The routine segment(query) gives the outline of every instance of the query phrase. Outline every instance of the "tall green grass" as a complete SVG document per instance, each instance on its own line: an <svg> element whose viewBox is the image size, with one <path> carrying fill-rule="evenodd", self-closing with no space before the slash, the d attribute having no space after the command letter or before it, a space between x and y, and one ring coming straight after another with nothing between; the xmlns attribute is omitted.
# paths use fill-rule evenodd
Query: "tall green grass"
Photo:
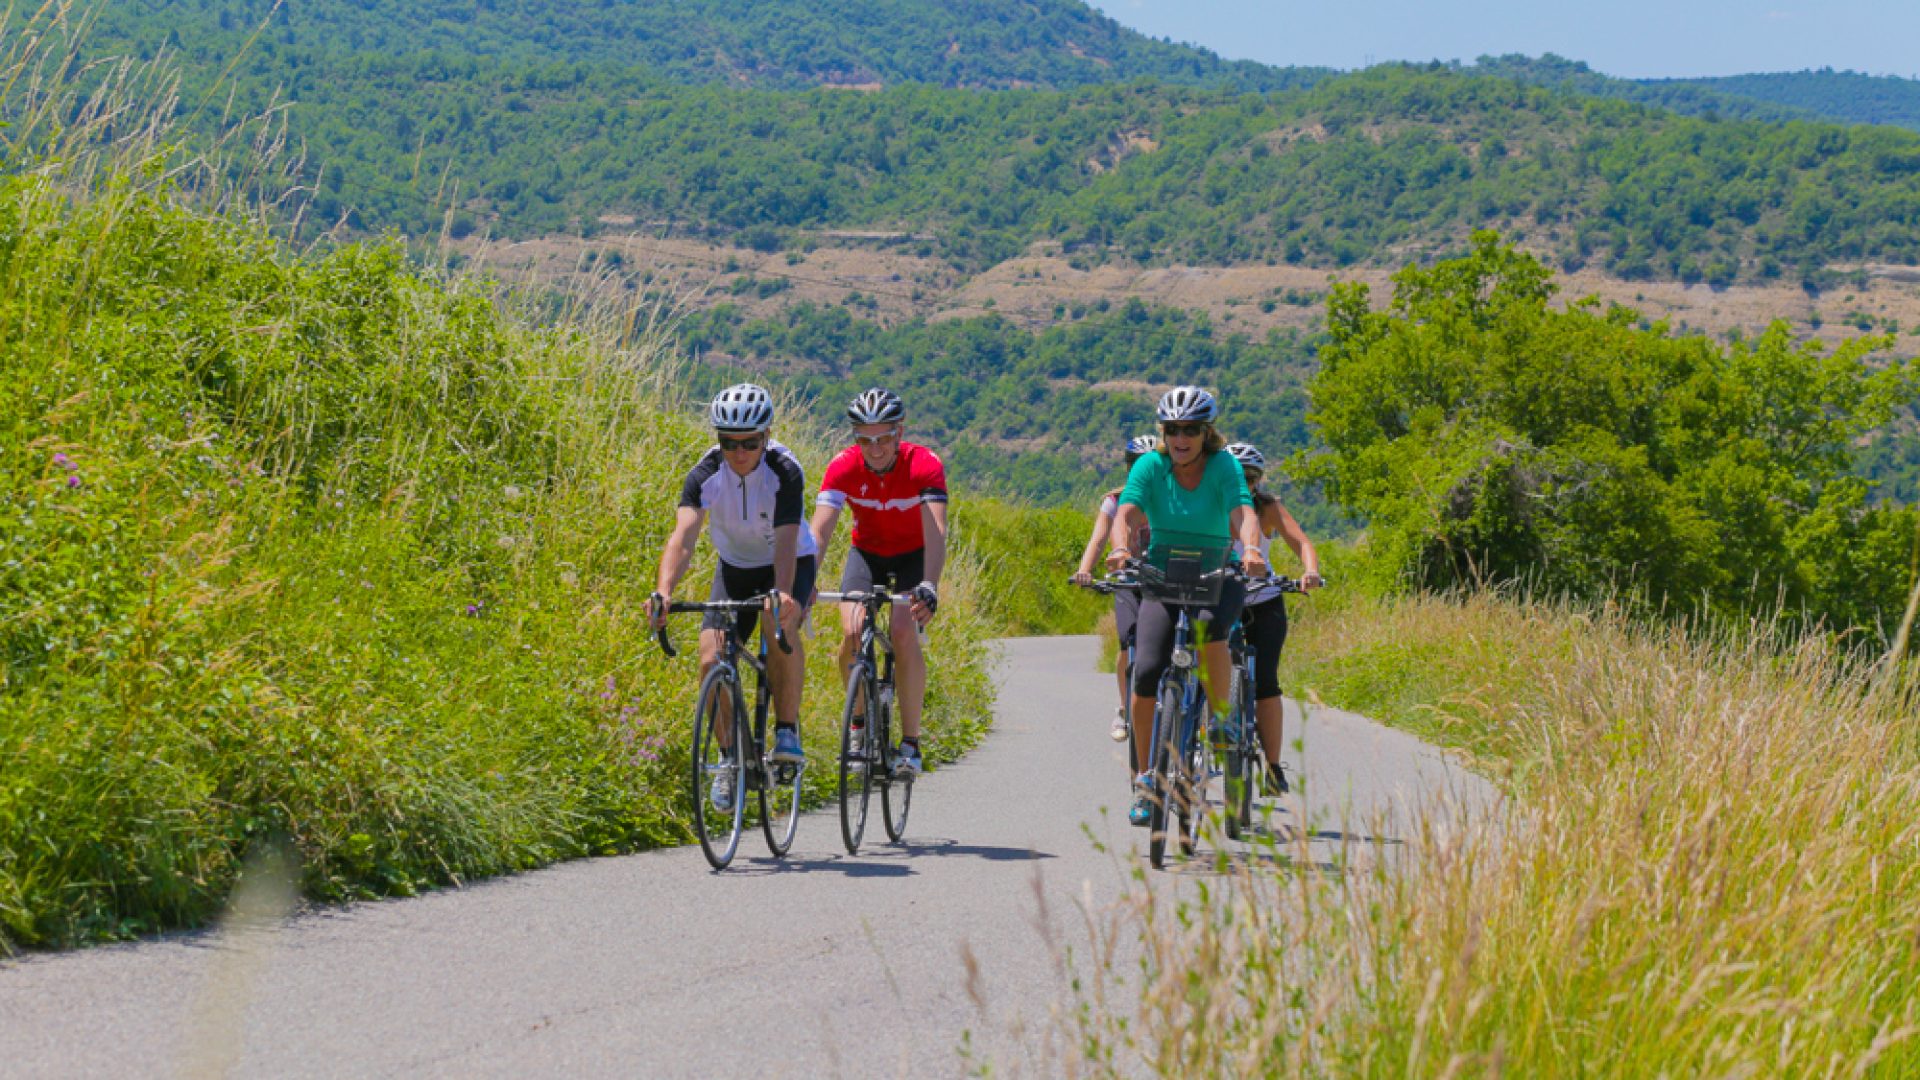
<svg viewBox="0 0 1920 1080"><path fill-rule="evenodd" d="M685 759L694 665L663 660L645 629L644 606L681 477L710 439L671 389L673 363L642 313L585 305L542 320L486 282L415 267L394 244L291 253L272 237L271 213L233 195L232 170L169 150L162 130L121 105L58 105L59 60L15 30L0 36L0 110L12 123L0 193L0 773L0 952L121 936L203 921L222 903L248 846L262 836L291 842L308 896L331 899L398 893L564 859L686 840ZM952 757L985 730L992 702L980 645L1000 624L984 597L1062 554L1018 542L1024 511L966 506L982 542L963 524L933 649L928 748L935 763ZM838 699L833 626L811 639L807 730L822 758ZM802 430L798 449L817 470L827 450ZM712 556L705 548L686 589L703 589Z"/></svg>
<svg viewBox="0 0 1920 1080"><path fill-rule="evenodd" d="M1920 876L1920 750L1912 734L1920 699L1816 637L1786 638L1766 624L1706 631L1636 623L1614 613L1484 596L1383 601L1322 595L1290 641L1290 684L1305 693L1405 723L1494 767L1513 800L1497 814L1433 802L1411 832L1405 857L1374 861L1363 847L1325 873L1297 835L1249 867L1212 879L1196 898L1139 895L1106 932L1145 937L1141 975L1091 968L1078 1035L1084 1072L1130 1072L1142 1063L1164 1074L1434 1076L1907 1076L1920 1069L1920 909L1910 899Z"/></svg>

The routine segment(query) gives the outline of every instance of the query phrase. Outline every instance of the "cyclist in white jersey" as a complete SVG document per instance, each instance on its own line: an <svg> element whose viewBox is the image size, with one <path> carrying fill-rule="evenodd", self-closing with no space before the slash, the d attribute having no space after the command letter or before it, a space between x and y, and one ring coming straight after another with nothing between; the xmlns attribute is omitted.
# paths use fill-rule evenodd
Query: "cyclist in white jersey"
<svg viewBox="0 0 1920 1080"><path fill-rule="evenodd" d="M804 678L804 656L797 630L815 591L817 547L810 531L803 526L806 484L800 463L788 449L770 438L773 402L765 388L742 383L721 392L709 407L709 418L718 440L685 477L674 528L661 553L651 615L655 629L665 625L665 602L688 571L703 521L720 559L708 598L713 601L739 600L765 594L779 602L781 623L792 652L768 649L767 659L776 721L773 761L799 762L804 757L797 729ZM713 611L704 618L699 651L702 678L716 662L724 645L727 614ZM730 812L734 787L725 775L716 775L711 797L716 809ZM755 611L738 615L740 637L750 638L759 616ZM724 722L716 730L724 749L732 727ZM720 708L731 709L723 695Z"/></svg>
<svg viewBox="0 0 1920 1080"><path fill-rule="evenodd" d="M1268 770L1268 789L1283 794L1290 790L1281 766L1283 708L1277 667L1288 630L1284 596L1275 585L1266 585L1250 590L1240 617L1247 643L1255 657L1255 717ZM1278 535L1303 563L1302 588L1310 590L1322 585L1316 548L1278 499L1260 486L1267 464L1263 454L1250 444L1234 443L1225 448L1241 465L1258 515L1262 544L1262 562L1272 565L1269 557L1272 540Z"/></svg>
<svg viewBox="0 0 1920 1080"><path fill-rule="evenodd" d="M1097 563L1111 540L1122 487L1108 491L1097 507L1092 531L1072 581L1080 586L1090 583ZM1140 595L1137 591L1121 590L1113 594L1116 639L1117 643L1116 674L1122 701L1126 700L1131 673L1127 661L1127 650L1132 644L1140 606ZM1129 438L1124 449L1126 467L1130 470L1139 457L1159 449L1160 439L1152 433ZM1115 741L1124 742L1128 737L1129 720L1127 708L1123 705L1118 708L1109 734ZM1150 530L1142 525L1129 546L1135 551L1146 551L1150 538Z"/></svg>

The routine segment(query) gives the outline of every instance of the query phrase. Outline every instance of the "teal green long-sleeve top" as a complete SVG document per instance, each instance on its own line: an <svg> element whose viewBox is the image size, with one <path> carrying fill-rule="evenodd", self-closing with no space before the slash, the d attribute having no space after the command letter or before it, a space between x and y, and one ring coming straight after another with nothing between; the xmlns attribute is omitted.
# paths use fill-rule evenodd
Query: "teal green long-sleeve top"
<svg viewBox="0 0 1920 1080"><path fill-rule="evenodd" d="M1148 453L1135 462L1118 502L1140 507L1155 534L1165 531L1220 538L1224 542L1232 540L1231 513L1236 507L1253 505L1241 465L1230 455L1221 450L1208 458L1199 484L1190 492L1175 479L1171 458L1162 452Z"/></svg>

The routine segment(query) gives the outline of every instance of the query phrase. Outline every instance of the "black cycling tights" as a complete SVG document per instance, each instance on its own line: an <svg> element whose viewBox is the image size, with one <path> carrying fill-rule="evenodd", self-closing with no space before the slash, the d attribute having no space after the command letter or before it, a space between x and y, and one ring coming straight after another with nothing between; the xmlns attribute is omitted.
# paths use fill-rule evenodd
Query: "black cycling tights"
<svg viewBox="0 0 1920 1080"><path fill-rule="evenodd" d="M1281 688L1278 676L1279 661L1288 630L1288 625L1284 597L1276 596L1246 608L1242 617L1245 637L1255 656L1255 700L1264 700L1280 696Z"/></svg>
<svg viewBox="0 0 1920 1080"><path fill-rule="evenodd" d="M1168 606L1158 600L1142 599L1135 634L1135 666L1133 676L1133 691L1138 697L1156 697L1162 677L1170 663L1176 613ZM1201 632L1195 642L1224 640L1224 629L1239 619L1245 596L1244 584L1228 580L1223 586L1220 600L1212 608L1192 612L1190 616L1197 618Z"/></svg>

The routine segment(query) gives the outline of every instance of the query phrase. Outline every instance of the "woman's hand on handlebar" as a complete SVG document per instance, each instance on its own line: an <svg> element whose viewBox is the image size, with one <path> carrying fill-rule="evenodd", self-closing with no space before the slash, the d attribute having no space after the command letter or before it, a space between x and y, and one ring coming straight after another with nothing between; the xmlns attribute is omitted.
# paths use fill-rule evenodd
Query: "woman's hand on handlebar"
<svg viewBox="0 0 1920 1080"><path fill-rule="evenodd" d="M1304 574L1299 583L1302 591L1305 592L1324 587L1326 583L1323 577L1317 572Z"/></svg>
<svg viewBox="0 0 1920 1080"><path fill-rule="evenodd" d="M1077 586L1085 587L1091 584L1093 579L1090 571L1086 569L1079 569L1070 577L1070 583Z"/></svg>
<svg viewBox="0 0 1920 1080"><path fill-rule="evenodd" d="M1271 569L1264 554L1257 550L1246 552L1243 562L1244 573L1249 578L1263 578L1269 576Z"/></svg>
<svg viewBox="0 0 1920 1080"><path fill-rule="evenodd" d="M1127 568L1133 557L1133 553L1125 547L1114 547L1107 555L1106 564L1109 571L1117 573Z"/></svg>
<svg viewBox="0 0 1920 1080"><path fill-rule="evenodd" d="M648 615L651 628L657 631L663 629L667 623L667 615L668 597L655 590L650 596L648 602Z"/></svg>

